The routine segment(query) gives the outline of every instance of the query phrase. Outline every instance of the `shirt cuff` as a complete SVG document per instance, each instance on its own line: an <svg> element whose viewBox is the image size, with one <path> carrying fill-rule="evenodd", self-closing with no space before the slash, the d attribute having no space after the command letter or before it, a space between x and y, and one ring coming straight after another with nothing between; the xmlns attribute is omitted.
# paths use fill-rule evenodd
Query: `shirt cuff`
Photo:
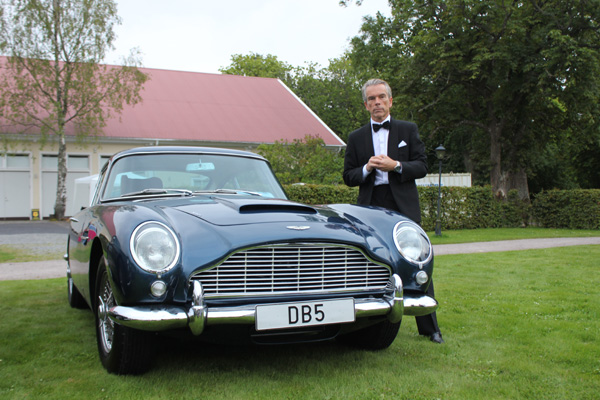
<svg viewBox="0 0 600 400"><path fill-rule="evenodd" d="M367 176L371 173L367 171L367 166L366 163L363 167L362 172L363 181L366 180Z"/></svg>

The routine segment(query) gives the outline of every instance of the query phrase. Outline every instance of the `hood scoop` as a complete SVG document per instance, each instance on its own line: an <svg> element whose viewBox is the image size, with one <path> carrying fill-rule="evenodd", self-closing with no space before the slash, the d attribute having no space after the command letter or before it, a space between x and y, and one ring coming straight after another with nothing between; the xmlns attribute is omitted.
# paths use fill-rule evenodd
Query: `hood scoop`
<svg viewBox="0 0 600 400"><path fill-rule="evenodd" d="M315 208L291 201L274 199L268 200L257 200L245 198L241 199L235 199L219 197L214 197L208 202L199 202L195 204L188 204L177 207L181 211L193 215L206 221L212 224L223 226L278 222L304 222L309 219L315 221L319 219L318 212Z"/></svg>
<svg viewBox="0 0 600 400"><path fill-rule="evenodd" d="M299 204L292 204L270 203L264 204L248 204L240 206L239 209L240 214L268 213L283 213L306 214L316 214L317 212L314 208L306 206Z"/></svg>

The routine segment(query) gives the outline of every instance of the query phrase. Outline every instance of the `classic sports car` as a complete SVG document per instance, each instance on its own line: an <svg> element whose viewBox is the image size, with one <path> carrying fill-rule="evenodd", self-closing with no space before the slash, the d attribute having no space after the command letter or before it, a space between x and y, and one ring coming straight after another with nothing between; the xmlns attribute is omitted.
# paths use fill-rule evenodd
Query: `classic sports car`
<svg viewBox="0 0 600 400"><path fill-rule="evenodd" d="M379 208L342 204L311 206L289 201L266 159L249 152L208 148L178 147L145 147L124 151L113 156L102 169L92 204L71 218L67 254L68 300L73 308L92 308L95 315L98 350L102 364L110 373L125 374L143 373L149 367L153 354L153 341L167 333L189 334L204 340L247 341L262 344L326 340L336 338L344 343L370 349L385 349L395 340L403 315L426 315L436 310L437 302L425 294L433 272L432 246L424 230L400 214Z"/></svg>

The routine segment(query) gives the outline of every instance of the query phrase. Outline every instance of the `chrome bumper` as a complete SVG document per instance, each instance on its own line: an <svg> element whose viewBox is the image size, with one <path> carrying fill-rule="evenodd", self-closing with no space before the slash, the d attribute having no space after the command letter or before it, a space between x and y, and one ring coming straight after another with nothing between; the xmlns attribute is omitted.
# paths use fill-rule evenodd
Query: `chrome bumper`
<svg viewBox="0 0 600 400"><path fill-rule="evenodd" d="M151 331L161 331L189 327L194 335L201 335L206 325L237 324L254 324L256 303L235 307L206 307L204 300L202 285L197 281L193 281L193 289L192 304L189 308L159 305L139 306L116 306L110 309L108 313L111 320L124 326L137 329ZM403 286L399 275L392 275L388 287L393 288L380 299L354 299L355 315L356 319L375 316L386 316L392 322L400 322L403 315L412 315L417 316L424 315L434 312L438 306L437 301L429 296L413 297L403 297Z"/></svg>

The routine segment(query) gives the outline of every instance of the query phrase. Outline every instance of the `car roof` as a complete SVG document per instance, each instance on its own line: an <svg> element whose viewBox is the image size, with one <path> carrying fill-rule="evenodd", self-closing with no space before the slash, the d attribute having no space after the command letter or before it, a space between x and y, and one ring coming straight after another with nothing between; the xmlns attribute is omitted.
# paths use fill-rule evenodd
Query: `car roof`
<svg viewBox="0 0 600 400"><path fill-rule="evenodd" d="M192 153L211 154L226 155L246 157L261 159L266 161L265 158L255 153L247 151L219 148L187 146L148 146L146 147L138 147L125 150L118 153L113 156L113 160L119 158L130 155L137 154L168 153Z"/></svg>

